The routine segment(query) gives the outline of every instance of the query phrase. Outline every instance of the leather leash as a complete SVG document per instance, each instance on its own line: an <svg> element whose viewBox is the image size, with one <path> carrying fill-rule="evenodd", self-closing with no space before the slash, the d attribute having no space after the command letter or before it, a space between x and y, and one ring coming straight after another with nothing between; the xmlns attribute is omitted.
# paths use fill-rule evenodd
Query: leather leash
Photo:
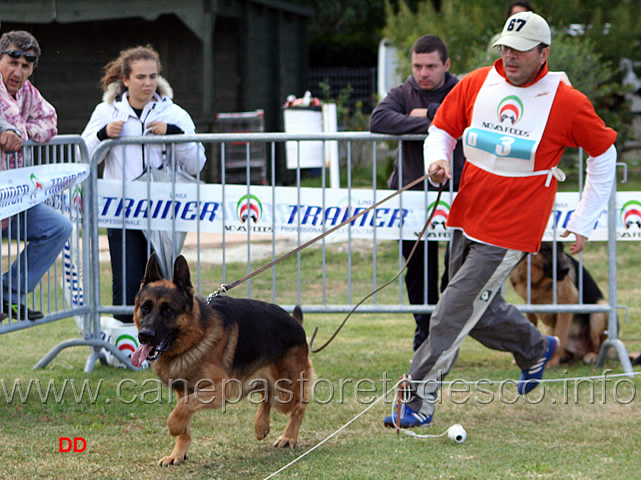
<svg viewBox="0 0 641 480"><path fill-rule="evenodd" d="M313 349L313 344L319 327L316 327L310 341L309 346L311 353L318 353L330 344L338 334L352 314L356 311L356 309L372 296L396 280L407 267L410 260L414 254L435 213L439 203L443 189L442 183L439 187L437 198L433 205L432 210L423 228L414 244L412 249L401 269L396 273L394 277L370 293L354 306L332 335L323 345L316 349Z"/></svg>
<svg viewBox="0 0 641 480"><path fill-rule="evenodd" d="M215 291L208 296L207 301L210 304L215 297L226 293L233 288L255 276L267 269L279 263L293 255L308 247L347 224L354 221L358 218L416 185L433 175L428 173L406 185L392 194L339 224L333 227L320 235L301 245L287 253L239 279L229 284L223 284ZM427 226L427 222L419 238L421 238ZM431 220L435 210L434 208L428 222ZM440 199L441 187L438 198ZM438 199L436 205L438 205Z"/></svg>

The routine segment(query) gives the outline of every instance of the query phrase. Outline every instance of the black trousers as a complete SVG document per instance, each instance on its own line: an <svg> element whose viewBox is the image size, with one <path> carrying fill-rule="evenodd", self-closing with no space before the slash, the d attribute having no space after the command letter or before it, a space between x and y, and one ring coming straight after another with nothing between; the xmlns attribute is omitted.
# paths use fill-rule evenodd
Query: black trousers
<svg viewBox="0 0 641 480"><path fill-rule="evenodd" d="M410 304L423 304L428 303L434 306L438 301L439 296L438 273L438 241L427 241L427 286L425 282L425 242L421 240L408 264L405 279ZM416 325L413 344L414 352L424 342L429 333L431 314L427 313L414 313ZM403 240L402 245L402 255L407 260L416 241Z"/></svg>
<svg viewBox="0 0 641 480"><path fill-rule="evenodd" d="M136 295L140 287L144 274L148 257L148 242L142 231L136 230L125 230L126 264L124 268L125 276L124 285L122 280L123 272L122 257L123 245L121 229L108 229L107 231L113 276L112 289L112 295L113 305L134 305ZM125 323L133 323L133 315L123 314L115 314L113 317Z"/></svg>

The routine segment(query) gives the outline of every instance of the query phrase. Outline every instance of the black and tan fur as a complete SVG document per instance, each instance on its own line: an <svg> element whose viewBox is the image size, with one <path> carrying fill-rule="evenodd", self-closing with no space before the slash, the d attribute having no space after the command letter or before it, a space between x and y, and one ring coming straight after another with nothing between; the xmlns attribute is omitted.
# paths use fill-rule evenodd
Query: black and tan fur
<svg viewBox="0 0 641 480"><path fill-rule="evenodd" d="M595 362L606 336L608 314L603 312L577 314L565 313L525 314L535 326L540 319L547 328L549 334L559 337L562 345L548 365L558 365L560 361L564 361L576 358L588 363ZM553 304L553 243L543 242L539 254L531 256L531 304ZM557 304L579 304L579 262L571 256L564 253L562 242L557 242ZM588 271L583 266L583 304L607 304L600 289ZM527 302L527 260L526 258L511 272L510 281L517 293Z"/></svg>
<svg viewBox="0 0 641 480"><path fill-rule="evenodd" d="M309 398L308 391L313 374L300 308L295 313L297 320L279 306L261 301L219 296L210 305L201 297L194 294L188 265L184 257L180 256L175 261L172 281L160 277L155 254L148 261L144 279L135 301L134 321L139 330L139 339L143 347L137 358L132 354L132 363L140 364L147 358L157 376L173 388L177 396L177 402L167 421L170 435L177 437L172 453L158 461L161 466L178 465L186 460L191 438L191 416L202 408L222 408L225 399L236 399L256 391L261 399L255 419L256 439L261 440L266 437L270 429L270 411L272 406L290 416L285 431L274 443L273 447L293 447L297 445L297 438Z"/></svg>

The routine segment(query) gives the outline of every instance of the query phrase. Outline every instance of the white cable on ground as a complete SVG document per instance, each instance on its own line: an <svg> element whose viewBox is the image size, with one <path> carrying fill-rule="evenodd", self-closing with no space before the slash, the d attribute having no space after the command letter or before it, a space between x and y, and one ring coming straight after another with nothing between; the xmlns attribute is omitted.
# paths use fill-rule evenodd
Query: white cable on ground
<svg viewBox="0 0 641 480"><path fill-rule="evenodd" d="M393 404L392 413L392 422L395 429L409 436L417 438L439 438L448 435L449 438L457 443L463 443L467 438L466 432L460 423L451 426L441 434L418 434L414 431L407 428L403 428L396 425L396 415L398 406ZM410 381L405 379L401 381ZM426 427L432 426L430 424Z"/></svg>
<svg viewBox="0 0 641 480"><path fill-rule="evenodd" d="M395 385L391 387L388 391L355 417L347 423L326 438L286 465L277 471L268 476L263 480L267 480L272 478L289 467L294 464L307 455L325 443L346 428L372 408L388 395L392 391L400 384L402 380L399 380Z"/></svg>
<svg viewBox="0 0 641 480"><path fill-rule="evenodd" d="M348 422L323 440L289 463L267 477L263 480L269 480L296 463L303 458L324 444L329 440L345 429L363 415L385 398L403 382L409 382L417 384L426 383L428 381L418 381L403 377L383 395ZM412 430L403 428L399 429L395 424L396 429L409 436L417 438L438 438L447 435L453 441L457 443L463 443L467 438L466 430L459 424L455 424L450 427L444 432L440 434L426 435L417 434ZM596 376L548 379L542 379L538 382L545 383L586 380L604 380L624 376L631 376L627 373L617 374L609 374L605 371L604 374ZM473 385L481 381L496 384L508 381L511 381L518 384L519 380L510 379L499 381L483 379L472 382L470 381L459 380L444 382L439 382L439 385L450 385L455 383L459 385ZM641 371L631 373L634 376L641 375ZM392 418L396 417L393 411Z"/></svg>
<svg viewBox="0 0 641 480"><path fill-rule="evenodd" d="M459 424L454 424L441 434L419 434L415 433L415 431L407 429L401 429L401 432L409 436L417 438L438 438L447 435L449 439L457 443L464 443L467 438L467 434L464 428Z"/></svg>

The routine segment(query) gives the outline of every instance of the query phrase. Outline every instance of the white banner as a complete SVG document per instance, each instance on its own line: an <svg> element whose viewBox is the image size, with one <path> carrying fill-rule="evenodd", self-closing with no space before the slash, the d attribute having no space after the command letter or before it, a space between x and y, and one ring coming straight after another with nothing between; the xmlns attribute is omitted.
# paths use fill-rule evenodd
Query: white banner
<svg viewBox="0 0 641 480"><path fill-rule="evenodd" d="M88 177L90 168L88 164L64 163L62 164L53 164L13 169L0 172L0 218L4 219L21 212L35 205L43 202L49 198L60 193L65 189L73 185L78 184Z"/></svg>
<svg viewBox="0 0 641 480"><path fill-rule="evenodd" d="M219 233L223 231L237 233L250 231L257 234L274 234L278 236L301 236L307 238L317 236L392 194L393 190L377 190L375 195L371 189L335 189L323 191L319 188L280 187L256 186L226 185L224 191L220 184L200 184L200 201L197 201L197 184L175 184L175 197L172 198L172 185L167 183L151 183L148 197L146 182L129 182L124 185L118 181L98 180L98 199L99 227L120 228L124 220L127 228L134 229L171 230L174 222L176 231L188 232L197 230L196 224L200 220L200 231ZM352 238L372 238L376 229L376 239L415 239L422 228L436 198L436 192L429 192L429 208L425 209L425 192L407 191L358 218L331 235L342 237L347 236L349 228ZM641 192L619 192L617 196L617 238L621 240L641 240ZM554 209L550 217L544 240L552 240L556 223L557 240L573 240L573 238L561 239L558 235L563 232L579 200L579 193L558 193ZM444 226L453 197L448 193L444 193L426 234L427 238L448 240L449 234ZM590 240L607 240L607 211L603 210Z"/></svg>

